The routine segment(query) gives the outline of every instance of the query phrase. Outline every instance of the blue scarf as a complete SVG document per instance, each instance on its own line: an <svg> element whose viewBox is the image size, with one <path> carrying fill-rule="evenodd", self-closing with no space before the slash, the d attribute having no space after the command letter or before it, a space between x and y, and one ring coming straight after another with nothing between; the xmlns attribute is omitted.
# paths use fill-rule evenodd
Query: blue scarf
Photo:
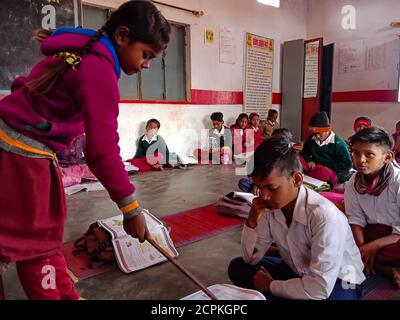
<svg viewBox="0 0 400 320"><path fill-rule="evenodd" d="M113 44L109 38L105 36L103 36L97 41L100 41L110 52L114 60L114 64L115 64L114 70L118 78L119 78L121 74L121 70L118 57L115 48ZM62 27L57 29L52 33L52 36L60 35L63 34L68 33L84 35L91 37L97 32L95 30L84 28L66 27Z"/></svg>

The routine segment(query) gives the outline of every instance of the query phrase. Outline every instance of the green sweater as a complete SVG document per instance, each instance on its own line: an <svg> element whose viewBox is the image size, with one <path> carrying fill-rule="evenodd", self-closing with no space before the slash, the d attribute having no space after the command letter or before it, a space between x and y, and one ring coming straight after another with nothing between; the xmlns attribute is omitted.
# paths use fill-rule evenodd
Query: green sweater
<svg viewBox="0 0 400 320"><path fill-rule="evenodd" d="M168 164L169 162L169 151L166 143L164 139L159 135L157 135L157 140L150 143L144 140L143 139L144 135L142 135L139 139L137 148L136 153L134 157L135 159L144 157L148 154L152 155L158 152L159 153L163 154L163 164Z"/></svg>
<svg viewBox="0 0 400 320"><path fill-rule="evenodd" d="M311 135L305 143L301 152L301 154L306 162L314 161L317 164L325 166L329 168L335 172L337 176L338 182L344 182L349 172L352 167L352 161L346 142L341 138L335 134L334 143L329 143L321 147L312 139Z"/></svg>

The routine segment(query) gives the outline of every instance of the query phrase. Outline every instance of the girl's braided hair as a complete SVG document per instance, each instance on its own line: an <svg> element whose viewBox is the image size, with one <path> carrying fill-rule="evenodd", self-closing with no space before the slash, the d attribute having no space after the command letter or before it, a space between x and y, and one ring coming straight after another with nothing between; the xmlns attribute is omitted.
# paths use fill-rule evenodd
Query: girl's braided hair
<svg viewBox="0 0 400 320"><path fill-rule="evenodd" d="M142 0L137 1L129 1L120 6L116 11L114 11L104 26L98 30L89 39L83 47L72 55L77 57L82 58L91 51L93 45L103 36L107 36L115 45L114 34L117 28L121 26L126 26L130 29L129 37L132 42L140 41L150 45L156 50L163 50L167 47L171 30L168 22L157 8L150 1ZM46 72L28 82L26 85L30 93L39 93L44 94L48 92L70 67L70 64L66 63L65 59L58 59ZM52 34L52 30L38 29L32 38L41 42Z"/></svg>

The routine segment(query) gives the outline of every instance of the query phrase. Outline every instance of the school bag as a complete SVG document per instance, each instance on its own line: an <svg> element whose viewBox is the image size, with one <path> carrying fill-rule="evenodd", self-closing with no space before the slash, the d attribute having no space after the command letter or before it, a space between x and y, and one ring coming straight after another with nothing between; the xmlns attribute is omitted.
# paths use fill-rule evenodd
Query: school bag
<svg viewBox="0 0 400 320"><path fill-rule="evenodd" d="M82 252L88 252L90 262L88 267L92 267L108 262L115 262L116 260L114 249L111 240L111 236L109 232L102 227L97 224L99 223L95 222L90 225L88 229L83 236L76 240L74 244L75 248L72 255L77 255Z"/></svg>
<svg viewBox="0 0 400 320"><path fill-rule="evenodd" d="M230 192L218 200L216 204L217 211L219 214L237 217L246 219L250 213L251 203L255 196L251 193L239 192Z"/></svg>

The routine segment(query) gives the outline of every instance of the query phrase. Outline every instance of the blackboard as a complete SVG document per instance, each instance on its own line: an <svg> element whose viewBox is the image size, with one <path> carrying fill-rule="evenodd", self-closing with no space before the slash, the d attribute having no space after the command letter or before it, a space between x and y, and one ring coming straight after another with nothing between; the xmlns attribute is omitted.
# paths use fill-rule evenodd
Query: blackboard
<svg viewBox="0 0 400 320"><path fill-rule="evenodd" d="M34 64L40 60L41 56L39 48L39 44L36 40L32 40L32 36L35 30L42 28L49 28L54 29L63 26L76 26L80 24L81 0L0 0L1 4L0 17L0 90L9 90L12 82L15 78L21 75L27 75L30 71Z"/></svg>

